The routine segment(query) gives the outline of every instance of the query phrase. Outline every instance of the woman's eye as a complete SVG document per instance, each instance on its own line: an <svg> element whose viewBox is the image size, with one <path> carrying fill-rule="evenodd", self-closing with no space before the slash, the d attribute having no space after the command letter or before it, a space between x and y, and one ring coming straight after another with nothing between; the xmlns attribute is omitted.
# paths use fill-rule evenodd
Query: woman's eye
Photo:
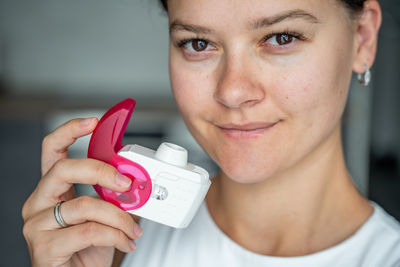
<svg viewBox="0 0 400 267"><path fill-rule="evenodd" d="M206 41L201 39L195 39L187 41L183 44L184 48L192 52L200 52L204 51L210 46L209 42Z"/></svg>
<svg viewBox="0 0 400 267"><path fill-rule="evenodd" d="M275 34L266 39L267 43L273 46L283 46L288 45L292 43L297 39L298 39L297 37L291 34L282 33L280 34Z"/></svg>

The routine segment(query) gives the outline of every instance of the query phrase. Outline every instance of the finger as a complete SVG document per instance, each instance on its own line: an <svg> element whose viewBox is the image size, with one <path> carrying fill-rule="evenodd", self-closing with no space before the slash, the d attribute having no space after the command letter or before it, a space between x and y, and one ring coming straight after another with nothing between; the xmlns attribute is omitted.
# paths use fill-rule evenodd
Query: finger
<svg viewBox="0 0 400 267"><path fill-rule="evenodd" d="M56 163L52 169L48 173L40 182L38 186L42 192L47 192L51 194L50 197L57 198L69 190L73 184L78 184L99 185L101 186L117 192L124 192L129 189L132 182L130 178L119 173L113 166L98 160L86 158L88 159L64 159Z"/></svg>
<svg viewBox="0 0 400 267"><path fill-rule="evenodd" d="M115 247L120 250L127 253L133 251L136 247L135 242L129 238L121 231L112 227L93 222L87 222L87 223L75 225L70 227L51 231L52 236L48 246L50 255L59 256L68 256L91 246L102 247L106 246L111 247Z"/></svg>
<svg viewBox="0 0 400 267"><path fill-rule="evenodd" d="M67 122L59 127L43 139L42 148L42 174L45 175L52 166L59 160L68 156L68 147L74 143L77 138L90 134L94 129L99 119L93 117L85 119L74 119Z"/></svg>
<svg viewBox="0 0 400 267"><path fill-rule="evenodd" d="M105 225L110 226L123 232L131 239L136 239L140 237L142 230L138 224L133 219L130 214L124 211L112 204L96 198L88 196L83 196L66 202L62 203L59 208L60 213L65 223L70 226L85 223L89 221L96 222ZM32 220L26 224L29 232L30 225L34 225L34 229L49 230L53 230L61 227L57 222L54 215L54 206L39 213L30 219Z"/></svg>
<svg viewBox="0 0 400 267"><path fill-rule="evenodd" d="M46 176L41 179L35 190L28 199L23 208L23 216L25 220L39 212L55 205L65 197L65 193L69 191L75 183L82 184L96 185L96 184L116 192L124 192L128 190L132 182L131 179L121 174L112 166L103 162L93 159L62 159L56 163Z"/></svg>

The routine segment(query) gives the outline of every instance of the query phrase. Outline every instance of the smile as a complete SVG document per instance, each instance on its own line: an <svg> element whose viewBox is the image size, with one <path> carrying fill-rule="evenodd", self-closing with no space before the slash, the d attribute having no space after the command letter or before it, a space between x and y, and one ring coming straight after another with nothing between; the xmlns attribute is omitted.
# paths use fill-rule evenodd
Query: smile
<svg viewBox="0 0 400 267"><path fill-rule="evenodd" d="M223 134L229 138L237 140L244 140L257 138L261 136L267 132L276 125L279 121L271 123L251 123L239 125L240 124L217 124L217 127L221 130Z"/></svg>

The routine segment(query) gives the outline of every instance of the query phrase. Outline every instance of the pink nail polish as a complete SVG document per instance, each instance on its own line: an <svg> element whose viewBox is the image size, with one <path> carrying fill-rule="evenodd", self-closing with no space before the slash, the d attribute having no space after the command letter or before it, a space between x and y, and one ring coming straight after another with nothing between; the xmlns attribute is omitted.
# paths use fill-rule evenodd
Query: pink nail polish
<svg viewBox="0 0 400 267"><path fill-rule="evenodd" d="M127 187L131 185L132 181L131 179L119 173L117 173L116 180L116 184L121 187Z"/></svg>
<svg viewBox="0 0 400 267"><path fill-rule="evenodd" d="M128 241L129 247L132 249L130 250L135 250L136 246L136 244L131 240Z"/></svg>
<svg viewBox="0 0 400 267"><path fill-rule="evenodd" d="M142 228L137 224L135 224L134 227L134 232L136 236L140 237L142 234Z"/></svg>
<svg viewBox="0 0 400 267"><path fill-rule="evenodd" d="M91 124L93 120L93 118L88 118L81 120L80 123L82 126L87 126Z"/></svg>

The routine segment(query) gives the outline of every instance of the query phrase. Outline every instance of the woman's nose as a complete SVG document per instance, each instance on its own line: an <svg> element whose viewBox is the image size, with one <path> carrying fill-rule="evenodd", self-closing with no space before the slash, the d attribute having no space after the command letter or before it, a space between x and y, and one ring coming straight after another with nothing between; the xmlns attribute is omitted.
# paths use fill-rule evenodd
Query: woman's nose
<svg viewBox="0 0 400 267"><path fill-rule="evenodd" d="M264 89L261 83L257 78L260 74L257 75L252 72L252 67L248 61L246 65L245 62L230 62L226 61L220 72L216 90L215 89L214 97L218 102L227 107L235 109L240 108L250 107L258 103L264 99L265 95Z"/></svg>

